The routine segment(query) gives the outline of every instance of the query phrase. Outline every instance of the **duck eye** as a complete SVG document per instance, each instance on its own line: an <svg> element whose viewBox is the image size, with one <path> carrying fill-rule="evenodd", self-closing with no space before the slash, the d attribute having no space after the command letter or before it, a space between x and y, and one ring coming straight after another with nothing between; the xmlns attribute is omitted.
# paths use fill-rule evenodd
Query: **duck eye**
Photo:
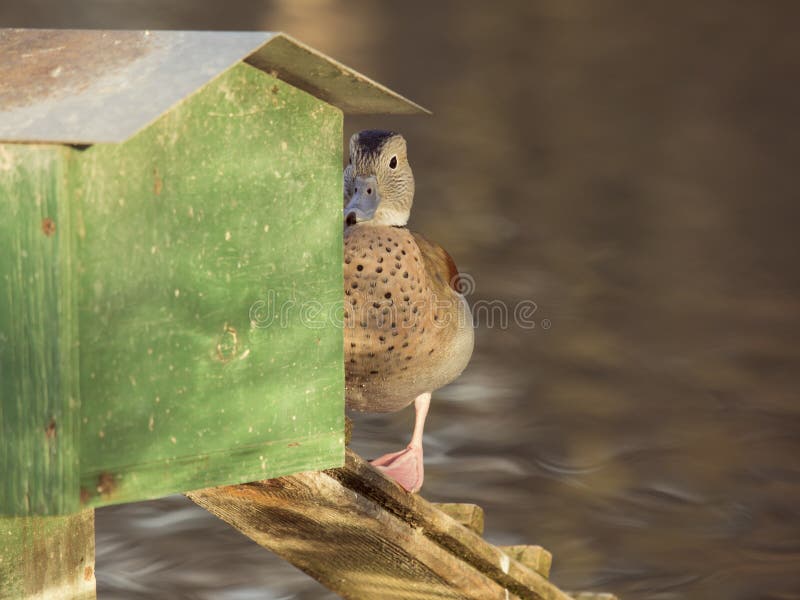
<svg viewBox="0 0 800 600"><path fill-rule="evenodd" d="M390 161L389 163L389 167L392 169L395 169L397 165L397 157L395 156L393 156Z"/></svg>

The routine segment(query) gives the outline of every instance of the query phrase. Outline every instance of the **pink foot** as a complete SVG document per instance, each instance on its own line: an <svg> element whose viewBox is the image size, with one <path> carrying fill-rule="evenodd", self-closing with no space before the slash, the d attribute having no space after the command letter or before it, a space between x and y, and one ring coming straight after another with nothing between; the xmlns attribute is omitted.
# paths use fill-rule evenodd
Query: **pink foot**
<svg viewBox="0 0 800 600"><path fill-rule="evenodd" d="M423 452L421 447L409 445L406 449L398 452L387 454L369 462L393 479L409 492L416 493L422 486L424 477L423 458Z"/></svg>

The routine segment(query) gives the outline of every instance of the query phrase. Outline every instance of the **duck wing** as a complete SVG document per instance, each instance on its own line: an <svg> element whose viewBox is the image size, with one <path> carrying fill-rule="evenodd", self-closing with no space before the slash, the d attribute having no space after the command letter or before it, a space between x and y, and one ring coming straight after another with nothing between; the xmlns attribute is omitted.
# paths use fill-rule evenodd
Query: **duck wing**
<svg viewBox="0 0 800 600"><path fill-rule="evenodd" d="M448 289L461 294L462 288L461 277L454 260L445 249L416 232L410 232L422 255L428 281L435 293L441 297L447 297Z"/></svg>

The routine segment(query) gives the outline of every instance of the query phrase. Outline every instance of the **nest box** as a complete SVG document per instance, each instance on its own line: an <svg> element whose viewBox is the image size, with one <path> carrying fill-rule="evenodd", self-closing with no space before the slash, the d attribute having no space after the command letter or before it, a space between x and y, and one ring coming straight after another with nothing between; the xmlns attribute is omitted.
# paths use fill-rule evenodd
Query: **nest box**
<svg viewBox="0 0 800 600"><path fill-rule="evenodd" d="M95 506L342 465L344 449L343 357L341 320L342 280L342 113L422 113L424 109L283 34L268 33L5 30L0 30L0 314L0 515L59 515Z"/></svg>

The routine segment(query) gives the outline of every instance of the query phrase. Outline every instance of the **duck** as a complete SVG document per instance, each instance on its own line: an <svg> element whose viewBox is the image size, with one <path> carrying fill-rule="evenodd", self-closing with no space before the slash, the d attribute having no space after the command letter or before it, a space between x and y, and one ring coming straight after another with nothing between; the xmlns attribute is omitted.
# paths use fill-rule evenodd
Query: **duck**
<svg viewBox="0 0 800 600"><path fill-rule="evenodd" d="M406 139L396 131L366 130L353 135L349 142L349 161L344 170L344 312L345 401L348 409L362 412L381 413L399 411L414 403L415 421L409 444L404 449L386 454L370 462L409 492L419 492L424 480L423 432L433 392L456 379L468 364L474 348L474 333L471 313L463 291L463 282L453 259L442 247L407 227L414 199L415 179L408 159Z"/></svg>

